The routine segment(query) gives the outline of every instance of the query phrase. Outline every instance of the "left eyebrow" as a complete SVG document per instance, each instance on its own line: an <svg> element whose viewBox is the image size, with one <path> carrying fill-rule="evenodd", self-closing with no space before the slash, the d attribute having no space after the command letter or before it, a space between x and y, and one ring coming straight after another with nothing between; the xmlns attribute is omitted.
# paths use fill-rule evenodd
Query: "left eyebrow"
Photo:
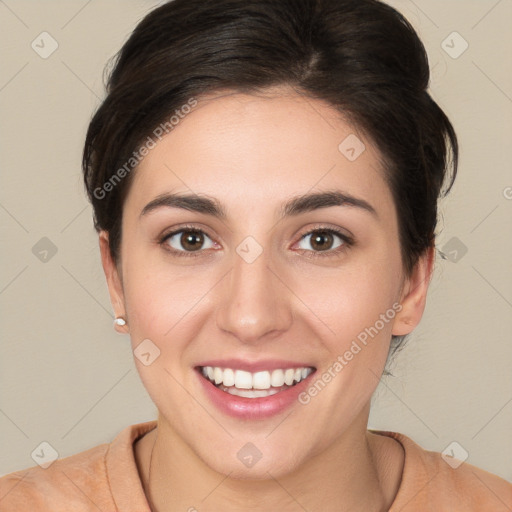
<svg viewBox="0 0 512 512"><path fill-rule="evenodd" d="M295 197L289 200L281 209L281 216L293 216L318 209L335 206L350 206L359 208L370 213L376 217L378 217L376 210L371 204L361 198L357 198L349 194L336 190L332 190L319 193L313 193Z"/></svg>
<svg viewBox="0 0 512 512"><path fill-rule="evenodd" d="M307 194L291 198L281 207L280 212L281 218L287 216L296 216L303 213L323 208L335 206L342 206L355 207L368 212L377 217L377 213L373 206L365 200L337 190L332 190L323 192ZM223 220L227 219L226 211L222 204L216 200L211 198L197 195L186 194L166 193L157 197L146 205L141 212L140 217L162 207L177 208L213 216Z"/></svg>

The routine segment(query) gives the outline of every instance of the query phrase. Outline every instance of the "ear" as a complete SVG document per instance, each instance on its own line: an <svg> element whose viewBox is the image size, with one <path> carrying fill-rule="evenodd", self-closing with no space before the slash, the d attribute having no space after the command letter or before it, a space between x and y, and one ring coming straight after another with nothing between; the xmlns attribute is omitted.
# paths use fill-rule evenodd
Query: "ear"
<svg viewBox="0 0 512 512"><path fill-rule="evenodd" d="M405 281L402 290L402 294L400 303L402 308L396 316L391 334L399 336L409 334L418 325L422 317L424 311L428 289L432 275L435 253L435 247L432 246L423 253L419 258L410 276Z"/></svg>
<svg viewBox="0 0 512 512"><path fill-rule="evenodd" d="M122 282L116 265L112 258L110 251L109 236L107 231L101 231L99 235L99 241L102 264L108 287L111 303L116 317L123 317L127 322L126 317L124 297ZM114 324L116 331L122 334L125 334L129 332L127 323L123 326Z"/></svg>

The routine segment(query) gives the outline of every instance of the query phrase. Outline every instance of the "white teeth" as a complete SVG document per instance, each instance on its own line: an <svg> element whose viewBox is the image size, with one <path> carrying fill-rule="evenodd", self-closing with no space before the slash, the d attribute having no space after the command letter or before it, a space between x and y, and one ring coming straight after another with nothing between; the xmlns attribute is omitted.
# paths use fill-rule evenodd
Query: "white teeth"
<svg viewBox="0 0 512 512"><path fill-rule="evenodd" d="M260 371L262 372L257 372L253 374L253 381L252 388L260 390L265 390L270 388L270 373L267 371Z"/></svg>
<svg viewBox="0 0 512 512"><path fill-rule="evenodd" d="M230 368L210 367L201 367L201 373L218 387L223 388L230 393L240 396L254 397L267 396L283 390L271 389L274 388L287 388L303 380L312 373L313 369L308 367L297 368L279 369L271 371L261 371L253 373L241 370L234 370ZM242 395L239 392L240 390L244 390Z"/></svg>
<svg viewBox="0 0 512 512"><path fill-rule="evenodd" d="M231 386L235 385L235 380L236 380L234 371L233 370L228 368L229 369L224 370L223 377L223 384L226 386Z"/></svg>
<svg viewBox="0 0 512 512"><path fill-rule="evenodd" d="M293 384L295 371L293 370L295 369L287 369L284 374L284 383L289 386Z"/></svg>
<svg viewBox="0 0 512 512"><path fill-rule="evenodd" d="M271 383L273 387L280 387L284 385L285 378L283 370L277 369L272 372L271 379Z"/></svg>
<svg viewBox="0 0 512 512"><path fill-rule="evenodd" d="M281 391L277 389L259 390L253 390L255 389L247 390L239 389L235 387L231 387L226 389L227 392L233 395L249 398L257 398L269 396L273 395Z"/></svg>
<svg viewBox="0 0 512 512"><path fill-rule="evenodd" d="M240 370L236 370L233 384L236 388L241 389L252 389L252 374L248 372ZM229 380L227 384L225 378L223 383L226 387L230 386ZM224 370L224 376L228 371L233 372L229 369Z"/></svg>
<svg viewBox="0 0 512 512"><path fill-rule="evenodd" d="M223 383L223 372L221 368L217 367L216 366L213 370L213 375L215 383L216 384L220 384L222 381Z"/></svg>

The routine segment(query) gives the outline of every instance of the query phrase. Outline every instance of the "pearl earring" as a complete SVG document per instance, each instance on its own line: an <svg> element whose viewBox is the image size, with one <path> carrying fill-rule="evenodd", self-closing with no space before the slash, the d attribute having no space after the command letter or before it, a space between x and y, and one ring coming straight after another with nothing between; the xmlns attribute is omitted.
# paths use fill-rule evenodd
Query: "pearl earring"
<svg viewBox="0 0 512 512"><path fill-rule="evenodd" d="M126 320L122 317L116 317L114 321L114 324L117 326L125 326L126 324Z"/></svg>

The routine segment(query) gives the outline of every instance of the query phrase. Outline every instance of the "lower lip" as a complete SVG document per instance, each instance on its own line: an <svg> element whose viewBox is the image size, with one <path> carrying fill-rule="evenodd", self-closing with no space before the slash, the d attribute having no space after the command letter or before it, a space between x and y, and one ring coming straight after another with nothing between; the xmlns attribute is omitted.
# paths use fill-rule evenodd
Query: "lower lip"
<svg viewBox="0 0 512 512"><path fill-rule="evenodd" d="M240 397L221 390L204 377L199 371L196 372L206 394L213 404L224 413L230 416L242 419L262 419L271 417L280 413L290 407L293 403L297 403L299 394L309 385L309 378L316 372L313 372L305 379L288 389L266 397L252 398Z"/></svg>

